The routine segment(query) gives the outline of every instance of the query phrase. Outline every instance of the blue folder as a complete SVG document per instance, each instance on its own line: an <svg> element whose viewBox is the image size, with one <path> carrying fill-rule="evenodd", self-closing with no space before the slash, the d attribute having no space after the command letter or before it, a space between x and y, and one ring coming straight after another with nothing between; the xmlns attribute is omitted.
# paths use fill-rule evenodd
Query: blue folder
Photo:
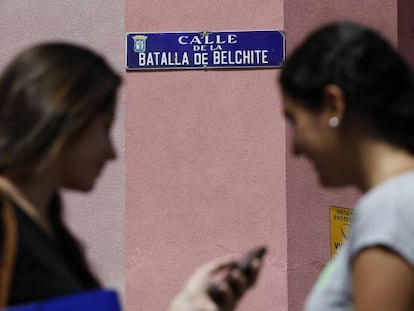
<svg viewBox="0 0 414 311"><path fill-rule="evenodd" d="M23 305L10 307L5 310L9 311L89 311L93 310L104 311L121 311L118 297L115 291L111 290L95 290L72 295L64 296L43 301L40 301Z"/></svg>

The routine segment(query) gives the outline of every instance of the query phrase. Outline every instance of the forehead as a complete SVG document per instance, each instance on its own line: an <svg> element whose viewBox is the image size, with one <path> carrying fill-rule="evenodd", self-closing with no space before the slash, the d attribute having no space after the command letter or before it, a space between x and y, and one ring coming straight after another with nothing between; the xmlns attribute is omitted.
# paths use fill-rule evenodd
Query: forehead
<svg viewBox="0 0 414 311"><path fill-rule="evenodd" d="M300 100L295 99L288 95L284 94L283 97L283 104L282 102L284 116L291 120L296 120L304 118L319 118L321 115L322 111L314 111L308 108L304 102Z"/></svg>

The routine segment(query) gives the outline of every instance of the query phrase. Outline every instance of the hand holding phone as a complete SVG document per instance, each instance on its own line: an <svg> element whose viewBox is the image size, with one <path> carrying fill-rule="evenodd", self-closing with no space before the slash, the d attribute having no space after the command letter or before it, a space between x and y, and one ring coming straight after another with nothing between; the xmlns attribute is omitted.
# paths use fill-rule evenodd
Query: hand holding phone
<svg viewBox="0 0 414 311"><path fill-rule="evenodd" d="M236 278L232 277L233 271L240 273L244 276L247 281L247 286L249 287L253 285L255 280L256 274L257 272L252 265L253 261L256 259L262 259L266 252L266 247L258 247L251 251L246 254L240 261L236 263L235 267L230 270L225 278L220 282L226 282L232 290L234 295L238 298L242 293L242 287L240 283ZM226 299L225 295L220 288L220 284L211 285L208 290L208 293L212 300L219 306L224 304Z"/></svg>

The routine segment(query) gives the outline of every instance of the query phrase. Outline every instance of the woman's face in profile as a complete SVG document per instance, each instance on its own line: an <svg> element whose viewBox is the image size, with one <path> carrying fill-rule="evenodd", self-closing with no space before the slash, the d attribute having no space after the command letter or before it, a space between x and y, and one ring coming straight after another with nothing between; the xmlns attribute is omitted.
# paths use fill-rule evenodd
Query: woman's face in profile
<svg viewBox="0 0 414 311"><path fill-rule="evenodd" d="M286 119L291 126L293 131L293 151L294 155L303 155L311 161L319 176L320 183L326 186L335 186L342 185L344 176L342 172L347 171L342 167L343 157L341 142L338 138L337 132L329 126L330 112L325 110L317 111L313 111L307 108L300 102L285 94L283 97L283 111Z"/></svg>
<svg viewBox="0 0 414 311"><path fill-rule="evenodd" d="M100 174L108 160L113 160L117 156L112 142L111 133L111 128L114 118L113 113L101 113L96 116L86 128L64 146L58 161L58 168L59 172L60 186L73 190L88 191L92 189L96 180Z"/></svg>

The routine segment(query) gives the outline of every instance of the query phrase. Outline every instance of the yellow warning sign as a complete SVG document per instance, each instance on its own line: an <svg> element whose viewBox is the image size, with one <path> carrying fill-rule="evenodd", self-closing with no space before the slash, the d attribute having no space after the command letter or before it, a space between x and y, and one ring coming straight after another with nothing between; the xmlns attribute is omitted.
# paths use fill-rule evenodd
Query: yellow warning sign
<svg viewBox="0 0 414 311"><path fill-rule="evenodd" d="M351 221L352 221L353 210L349 208L345 208L341 207L331 206L330 209L330 240L331 258L333 258L347 238L349 233Z"/></svg>

